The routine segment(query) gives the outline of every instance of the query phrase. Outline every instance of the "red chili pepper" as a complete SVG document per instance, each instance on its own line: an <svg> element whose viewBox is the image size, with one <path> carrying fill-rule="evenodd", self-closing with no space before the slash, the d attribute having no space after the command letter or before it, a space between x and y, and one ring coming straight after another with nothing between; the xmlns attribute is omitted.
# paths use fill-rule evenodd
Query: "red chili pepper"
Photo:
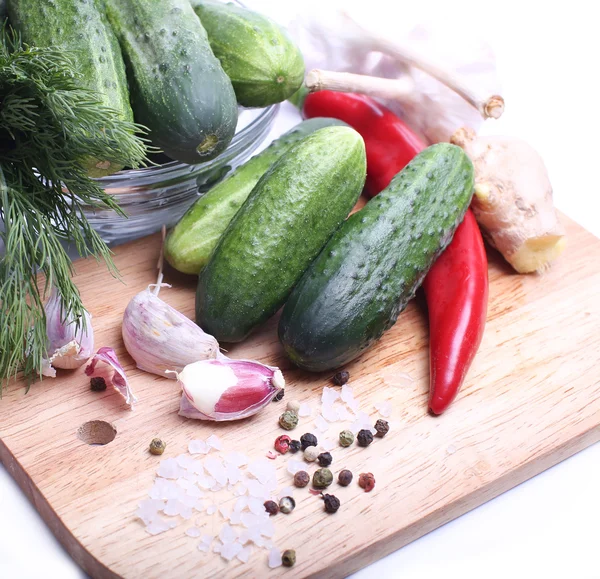
<svg viewBox="0 0 600 579"><path fill-rule="evenodd" d="M433 413L440 414L447 408L457 395L481 342L487 316L488 290L487 258L481 234L473 213L469 208L451 243L434 264L425 278L423 285L429 312L430 342L430 396L429 407Z"/></svg>
<svg viewBox="0 0 600 579"><path fill-rule="evenodd" d="M468 210L462 223L457 229L452 241L430 270L423 283L429 311L430 341L430 409L436 414L442 413L456 396L481 342L487 314L488 288L487 259L481 234L472 211ZM359 132L365 141L367 157L367 194L374 196L386 187L394 176L417 154L425 148L425 144L393 113L372 99L362 95L321 91L307 96L303 110L305 117L328 116L343 120Z"/></svg>
<svg viewBox="0 0 600 579"><path fill-rule="evenodd" d="M371 98L363 95L328 91L320 91L308 95L304 101L303 110L305 118L322 117L332 117L342 120L359 132L365 141L367 161L367 177L365 187L365 191L371 198L384 189L395 175L411 161L413 157L426 147L422 141L407 125L388 109Z"/></svg>

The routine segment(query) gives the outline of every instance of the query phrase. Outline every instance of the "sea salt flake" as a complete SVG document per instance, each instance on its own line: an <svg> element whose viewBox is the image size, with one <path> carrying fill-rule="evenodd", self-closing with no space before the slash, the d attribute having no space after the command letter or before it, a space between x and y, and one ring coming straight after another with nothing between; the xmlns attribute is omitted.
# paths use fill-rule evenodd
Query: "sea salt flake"
<svg viewBox="0 0 600 579"><path fill-rule="evenodd" d="M197 511L200 512L204 510L205 508L205 504L203 500L198 499L196 502L196 503L193 508Z"/></svg>
<svg viewBox="0 0 600 579"><path fill-rule="evenodd" d="M152 535L156 535L167 531L175 527L178 524L174 521L167 521L159 517L146 526L145 531Z"/></svg>
<svg viewBox="0 0 600 579"><path fill-rule="evenodd" d="M270 568L276 568L282 566L282 558L281 551L277 547L273 547L269 552L268 559L268 564Z"/></svg>
<svg viewBox="0 0 600 579"><path fill-rule="evenodd" d="M251 463L248 468L249 473L253 475L260 483L265 484L269 481L276 478L276 469L274 465L266 459L260 459Z"/></svg>
<svg viewBox="0 0 600 579"><path fill-rule="evenodd" d="M249 498L247 504L248 509L255 514L259 514L266 513L263 500L258 498Z"/></svg>
<svg viewBox="0 0 600 579"><path fill-rule="evenodd" d="M195 486L194 483L184 478L179 478L176 482L177 485L185 490L191 489L191 488Z"/></svg>
<svg viewBox="0 0 600 579"><path fill-rule="evenodd" d="M226 519L226 520L230 518L231 514L231 509L229 509L225 507L220 507L219 510L220 513L223 518Z"/></svg>
<svg viewBox="0 0 600 579"><path fill-rule="evenodd" d="M212 549L214 553L218 553L220 554L223 547L223 545L220 541L216 541L215 544Z"/></svg>
<svg viewBox="0 0 600 579"><path fill-rule="evenodd" d="M348 402L347 405L350 410L355 414L359 411L359 401L355 399L351 402Z"/></svg>
<svg viewBox="0 0 600 579"><path fill-rule="evenodd" d="M323 405L321 411L321 415L317 419L316 425L319 429L318 421L322 418L330 422L335 422L339 421L340 417L338 409L338 405L333 405L329 406ZM328 424L325 430L329 428ZM320 430L324 430L321 427Z"/></svg>
<svg viewBox="0 0 600 579"><path fill-rule="evenodd" d="M246 485L240 484L238 484L235 489L233 494L236 496L240 497L246 495L248 489L247 489Z"/></svg>
<svg viewBox="0 0 600 579"><path fill-rule="evenodd" d="M218 436L213 434L214 435L209 436L209 437L206 441L209 447L216 450L222 450L222 443L219 437Z"/></svg>
<svg viewBox="0 0 600 579"><path fill-rule="evenodd" d="M239 467L231 464L225 464L225 470L227 479L230 485L235 485L240 481L242 477L242 473Z"/></svg>
<svg viewBox="0 0 600 579"><path fill-rule="evenodd" d="M272 537L275 533L275 528L273 522L269 519L268 519L262 523L261 524L259 528L261 535L268 537Z"/></svg>
<svg viewBox="0 0 600 579"><path fill-rule="evenodd" d="M179 496L179 487L175 481L158 477L156 478L152 487L149 492L149 498L165 500Z"/></svg>
<svg viewBox="0 0 600 579"><path fill-rule="evenodd" d="M195 538L200 537L201 533L200 529L196 527L191 527L187 529L185 533L187 536Z"/></svg>
<svg viewBox="0 0 600 579"><path fill-rule="evenodd" d="M241 524L248 528L261 525L264 520L264 518L258 515L251 512L242 512L241 515Z"/></svg>
<svg viewBox="0 0 600 579"><path fill-rule="evenodd" d="M198 479L197 484L201 487L208 490L212 488L215 484L215 479L209 476L205 475L200 475Z"/></svg>
<svg viewBox="0 0 600 579"><path fill-rule="evenodd" d="M163 500L149 499L145 499L138 504L138 508L135 515L143 521L147 525L154 520L159 517L159 511L163 510L165 506L165 502Z"/></svg>
<svg viewBox="0 0 600 579"><path fill-rule="evenodd" d="M305 469L305 463L302 462L297 460L291 459L288 461L287 470L288 472L293 475L297 472Z"/></svg>
<svg viewBox="0 0 600 579"><path fill-rule="evenodd" d="M347 404L352 402L354 400L353 389L349 384L344 384L341 389L340 394L340 398L343 402Z"/></svg>
<svg viewBox="0 0 600 579"><path fill-rule="evenodd" d="M198 439L196 440L192 440L188 445L188 452L193 455L198 454L208 454L210 451L210 447L207 442L203 440Z"/></svg>
<svg viewBox="0 0 600 579"><path fill-rule="evenodd" d="M184 473L183 478L185 480L187 480L193 483L196 483L198 479L198 474L195 473L189 470L188 470ZM182 479L178 479L181 480L183 480Z"/></svg>
<svg viewBox="0 0 600 579"><path fill-rule="evenodd" d="M219 535L219 537L223 544L229 543L234 541L238 538L238 534L233 527L226 522L221 528Z"/></svg>
<svg viewBox="0 0 600 579"><path fill-rule="evenodd" d="M201 551L206 552L210 551L210 546L213 540L214 540L214 536L209 534L203 534L197 548Z"/></svg>
<svg viewBox="0 0 600 579"><path fill-rule="evenodd" d="M180 455L176 457L177 464L182 468L187 470L191 467L196 463L196 460L188 454L180 454Z"/></svg>
<svg viewBox="0 0 600 579"><path fill-rule="evenodd" d="M207 544L200 542L197 547L198 550L202 552L208 552L210 549L210 544Z"/></svg>
<svg viewBox="0 0 600 579"><path fill-rule="evenodd" d="M186 494L191 497L194 497L199 498L204 496L206 494L200 489L195 485L187 489L187 490Z"/></svg>
<svg viewBox="0 0 600 579"><path fill-rule="evenodd" d="M232 543L224 544L221 551L221 557L228 561L230 561L236 557L243 549L242 545L236 541Z"/></svg>
<svg viewBox="0 0 600 579"><path fill-rule="evenodd" d="M168 516L178 516L183 512L189 509L185 504L178 499L172 499L168 500L164 509L163 510L164 514ZM191 514L191 508L190 511Z"/></svg>
<svg viewBox="0 0 600 579"><path fill-rule="evenodd" d="M183 475L184 471L178 464L175 458L169 458L162 461L161 462L157 471L158 476L168 479L176 479Z"/></svg>
<svg viewBox="0 0 600 579"><path fill-rule="evenodd" d="M179 499L186 507L191 508L196 508L197 503L199 498L191 496L187 495L184 495Z"/></svg>
<svg viewBox="0 0 600 579"><path fill-rule="evenodd" d="M386 418L390 416L392 412L392 405L390 401L384 400L386 401L379 401L374 404L375 409L380 413L382 417Z"/></svg>
<svg viewBox="0 0 600 579"><path fill-rule="evenodd" d="M192 508L185 506L184 507L180 512L180 516L185 520L188 520L192 518L193 514Z"/></svg>
<svg viewBox="0 0 600 579"><path fill-rule="evenodd" d="M335 389L325 386L322 391L322 395L321 400L323 405L331 405L340 398L340 393Z"/></svg>
<svg viewBox="0 0 600 579"><path fill-rule="evenodd" d="M341 406L337 409L338 413L338 416L340 421L349 421L354 420L355 416L353 412L352 412L345 406Z"/></svg>
<svg viewBox="0 0 600 579"><path fill-rule="evenodd" d="M269 492L267 488L257 480L251 480L248 484L248 490L249 494L253 497L267 499L269 495Z"/></svg>
<svg viewBox="0 0 600 579"><path fill-rule="evenodd" d="M232 512L229 518L229 520L230 524L234 525L238 525L242 524L241 517L242 513L233 511L235 512Z"/></svg>
<svg viewBox="0 0 600 579"><path fill-rule="evenodd" d="M252 553L252 549L250 546L246 546L241 549L237 555L237 559L244 563L248 562Z"/></svg>
<svg viewBox="0 0 600 579"><path fill-rule="evenodd" d="M305 402L300 405L298 412L299 417L307 417L311 416L312 412L312 408L311 408L310 404L309 404Z"/></svg>
<svg viewBox="0 0 600 579"><path fill-rule="evenodd" d="M246 508L248 504L250 499L249 498L245 496L240 496L236 501L234 505L233 512L236 513L240 513Z"/></svg>
<svg viewBox="0 0 600 579"><path fill-rule="evenodd" d="M322 414L317 417L317 418L315 422L315 429L323 433L327 432L329 428L329 424Z"/></svg>
<svg viewBox="0 0 600 579"><path fill-rule="evenodd" d="M208 457L204 462L204 467L209 474L217 481L219 485L224 486L227 484L227 472L223 463L221 459L214 457Z"/></svg>
<svg viewBox="0 0 600 579"><path fill-rule="evenodd" d="M224 461L227 463L237 467L240 467L248 464L249 461L247 456L237 451L233 451L224 456Z"/></svg>
<svg viewBox="0 0 600 579"><path fill-rule="evenodd" d="M221 491L224 487L224 486L218 483L216 483L210 488L211 492L217 492Z"/></svg>
<svg viewBox="0 0 600 579"><path fill-rule="evenodd" d="M210 515L214 514L217 510L217 507L214 505L209 505L206 510L207 514Z"/></svg>

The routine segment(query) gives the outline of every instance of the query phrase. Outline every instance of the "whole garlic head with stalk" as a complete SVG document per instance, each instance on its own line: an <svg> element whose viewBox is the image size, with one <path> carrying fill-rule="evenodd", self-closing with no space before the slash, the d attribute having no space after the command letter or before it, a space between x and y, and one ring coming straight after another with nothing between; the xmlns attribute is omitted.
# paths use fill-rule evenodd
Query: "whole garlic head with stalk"
<svg viewBox="0 0 600 579"><path fill-rule="evenodd" d="M433 20L423 23L404 35L385 30L378 19L377 28L368 18L369 6L364 4L342 9L331 8L315 11L307 8L290 24L290 32L302 50L309 73L305 82L309 90L335 90L345 92L358 92L379 98L385 105L402 118L428 143L447 141L455 130L464 125L478 128L485 118L498 118L503 112L504 103L499 94L500 88L493 51L485 41L474 30L466 28L460 19L452 23ZM344 75L339 73L353 73L360 76Z"/></svg>
<svg viewBox="0 0 600 579"><path fill-rule="evenodd" d="M566 245L565 232L553 204L553 191L544 163L537 151L523 140L505 136L477 136L471 128L461 128L451 137L451 142L463 148L473 162L475 173L475 189L471 207L485 237L519 273L543 272L563 251Z"/></svg>

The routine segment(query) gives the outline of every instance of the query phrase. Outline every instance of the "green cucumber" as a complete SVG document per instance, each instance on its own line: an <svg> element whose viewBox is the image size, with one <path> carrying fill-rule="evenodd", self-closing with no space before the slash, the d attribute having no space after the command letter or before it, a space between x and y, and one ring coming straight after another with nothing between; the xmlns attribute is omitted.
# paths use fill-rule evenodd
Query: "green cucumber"
<svg viewBox="0 0 600 579"><path fill-rule="evenodd" d="M351 210L361 193L366 175L366 160L364 142L358 133L349 127L336 126L320 129L294 145L264 174L230 224L204 270L200 273L196 298L196 322L219 341L236 342L243 340L253 329L276 313L306 269Z"/></svg>
<svg viewBox="0 0 600 579"><path fill-rule="evenodd" d="M79 1L69 0L8 0L8 11L11 24L19 33L25 43L42 48L53 46L69 52L72 56L76 68L80 73L81 87L96 93L101 104L114 110L125 120L133 121L133 115L129 100L125 67L118 42L101 8L100 0ZM99 177L111 174L123 168L112 164L108 160L86 159L84 163L91 177Z"/></svg>
<svg viewBox="0 0 600 579"><path fill-rule="evenodd" d="M238 168L194 203L168 235L165 244L165 258L175 269L188 274L198 274L207 263L221 236L260 178L292 145L320 128L336 125L345 126L345 122L330 118L313 118L302 122L273 142L270 146Z"/></svg>
<svg viewBox="0 0 600 579"><path fill-rule="evenodd" d="M282 27L267 17L232 3L225 3L213 0L192 0L192 3L206 30L213 50L232 82L239 104L248 107L263 107L286 100L300 88L304 78L305 66L301 52Z"/></svg>
<svg viewBox="0 0 600 579"><path fill-rule="evenodd" d="M470 202L474 186L473 164L460 148L446 143L429 146L394 178L388 187L347 220L331 239L295 288L285 306L279 324L279 338L289 358L301 368L312 371L323 371L337 368L352 360L382 336L394 323L416 291L433 262L450 241Z"/></svg>
<svg viewBox="0 0 600 579"><path fill-rule="evenodd" d="M199 163L212 159L227 147L235 132L237 121L237 104L231 82L211 50L204 28L187 0L113 0L107 3L108 16L120 41L128 69L133 109L137 121L149 128L151 141L172 159L189 164Z"/></svg>

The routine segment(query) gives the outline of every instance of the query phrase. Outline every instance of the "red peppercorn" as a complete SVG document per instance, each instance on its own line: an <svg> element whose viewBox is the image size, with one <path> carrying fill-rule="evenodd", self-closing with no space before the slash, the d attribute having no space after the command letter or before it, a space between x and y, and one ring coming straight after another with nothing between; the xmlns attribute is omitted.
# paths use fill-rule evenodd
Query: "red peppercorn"
<svg viewBox="0 0 600 579"><path fill-rule="evenodd" d="M374 489L375 483L375 479L373 473L360 473L358 483L360 487L364 489L365 492L369 492Z"/></svg>
<svg viewBox="0 0 600 579"><path fill-rule="evenodd" d="M290 446L291 438L286 435L281 435L275 440L274 449L280 453L284 454L288 452Z"/></svg>

